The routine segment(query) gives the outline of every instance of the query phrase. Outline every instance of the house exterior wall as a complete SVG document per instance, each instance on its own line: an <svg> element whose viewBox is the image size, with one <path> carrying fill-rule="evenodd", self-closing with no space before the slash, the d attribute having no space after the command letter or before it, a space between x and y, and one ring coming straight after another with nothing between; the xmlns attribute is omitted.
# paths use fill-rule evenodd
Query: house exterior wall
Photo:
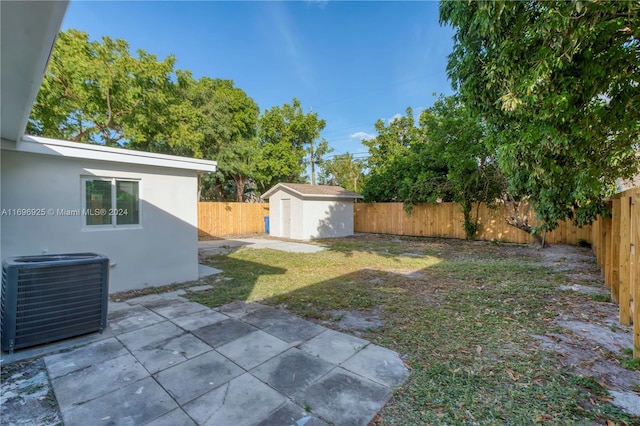
<svg viewBox="0 0 640 426"><path fill-rule="evenodd" d="M3 258L12 256L80 252L97 252L110 258L110 293L198 279L197 234L197 175L195 171L100 161L47 156L3 149L1 160L2 179L1 204L4 213L1 224L1 254ZM85 216L67 215L60 210L82 210L84 193L82 177L93 177L139 179L140 225L129 228L117 228L100 229L85 226ZM11 214L11 209L44 209L47 213L43 216L18 216Z"/></svg>
<svg viewBox="0 0 640 426"><path fill-rule="evenodd" d="M353 201L341 199L311 198L302 199L299 195L290 193L280 189L269 197L270 211L270 235L277 237L287 237L292 239L303 240L338 237L353 235ZM285 220L283 213L283 200L290 200L290 217L289 234L287 236Z"/></svg>

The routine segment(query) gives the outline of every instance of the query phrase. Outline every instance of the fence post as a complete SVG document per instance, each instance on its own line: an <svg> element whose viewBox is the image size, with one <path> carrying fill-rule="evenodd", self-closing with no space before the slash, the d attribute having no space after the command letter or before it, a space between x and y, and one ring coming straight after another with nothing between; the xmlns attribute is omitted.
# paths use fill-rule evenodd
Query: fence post
<svg viewBox="0 0 640 426"><path fill-rule="evenodd" d="M631 289L633 300L633 332L634 336L633 341L633 356L640 359L640 188L632 194L631 203L631 228L630 233L633 237L632 255L631 282L632 289Z"/></svg>
<svg viewBox="0 0 640 426"><path fill-rule="evenodd" d="M619 271L620 263L620 249L621 229L620 225L621 201L619 197L612 200L612 221L611 244L612 251L611 264L611 298L614 303L619 303L620 269Z"/></svg>
<svg viewBox="0 0 640 426"><path fill-rule="evenodd" d="M612 251L613 253L611 236L612 232L612 219L608 217L604 219L604 223L605 235L603 239L604 251L604 272L605 282L606 286L611 287L612 277Z"/></svg>
<svg viewBox="0 0 640 426"><path fill-rule="evenodd" d="M619 300L619 320L621 324L628 325L631 323L630 307L631 291L631 270L630 266L631 240L631 225L630 221L631 205L631 196L625 195L620 197L620 247L619 270L620 275Z"/></svg>

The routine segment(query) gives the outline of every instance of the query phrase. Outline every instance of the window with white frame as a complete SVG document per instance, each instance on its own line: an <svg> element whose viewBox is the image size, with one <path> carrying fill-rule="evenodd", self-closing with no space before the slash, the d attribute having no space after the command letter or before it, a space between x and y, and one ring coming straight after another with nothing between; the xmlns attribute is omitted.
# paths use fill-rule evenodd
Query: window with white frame
<svg viewBox="0 0 640 426"><path fill-rule="evenodd" d="M140 202L139 191L140 184L139 180L115 178L88 177L83 179L84 203L83 208L86 226L115 226L140 225Z"/></svg>

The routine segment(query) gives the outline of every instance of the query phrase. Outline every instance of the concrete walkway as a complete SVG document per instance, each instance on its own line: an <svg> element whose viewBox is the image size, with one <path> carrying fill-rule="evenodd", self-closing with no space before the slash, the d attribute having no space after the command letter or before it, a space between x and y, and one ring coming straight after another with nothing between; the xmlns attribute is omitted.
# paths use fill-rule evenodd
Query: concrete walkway
<svg viewBox="0 0 640 426"><path fill-rule="evenodd" d="M187 300L174 293L162 295L151 295L109 305L109 325L99 341L69 351L46 356L45 361L65 425L165 425L169 426L194 425L238 426L243 425L367 425L390 397L392 391L408 377L408 371L396 353L359 338L331 330L291 315L281 310L253 303L235 302L214 310Z"/></svg>
<svg viewBox="0 0 640 426"><path fill-rule="evenodd" d="M263 248L295 253L313 253L325 250L323 247L310 244L285 240L281 240L266 238L234 238L226 240L203 240L198 242L199 251L205 254L209 252L214 253L221 249L230 248L241 247L245 246L250 248L259 249L265 249Z"/></svg>

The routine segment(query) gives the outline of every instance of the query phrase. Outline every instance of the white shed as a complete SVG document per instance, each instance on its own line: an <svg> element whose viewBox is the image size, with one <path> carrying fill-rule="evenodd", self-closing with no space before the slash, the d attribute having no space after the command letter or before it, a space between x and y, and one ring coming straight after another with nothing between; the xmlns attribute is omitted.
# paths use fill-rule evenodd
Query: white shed
<svg viewBox="0 0 640 426"><path fill-rule="evenodd" d="M353 204L356 199L361 199L362 196L338 186L279 183L262 195L262 199L268 199L270 208L270 234L273 236L301 240L349 236L354 234L354 221Z"/></svg>

